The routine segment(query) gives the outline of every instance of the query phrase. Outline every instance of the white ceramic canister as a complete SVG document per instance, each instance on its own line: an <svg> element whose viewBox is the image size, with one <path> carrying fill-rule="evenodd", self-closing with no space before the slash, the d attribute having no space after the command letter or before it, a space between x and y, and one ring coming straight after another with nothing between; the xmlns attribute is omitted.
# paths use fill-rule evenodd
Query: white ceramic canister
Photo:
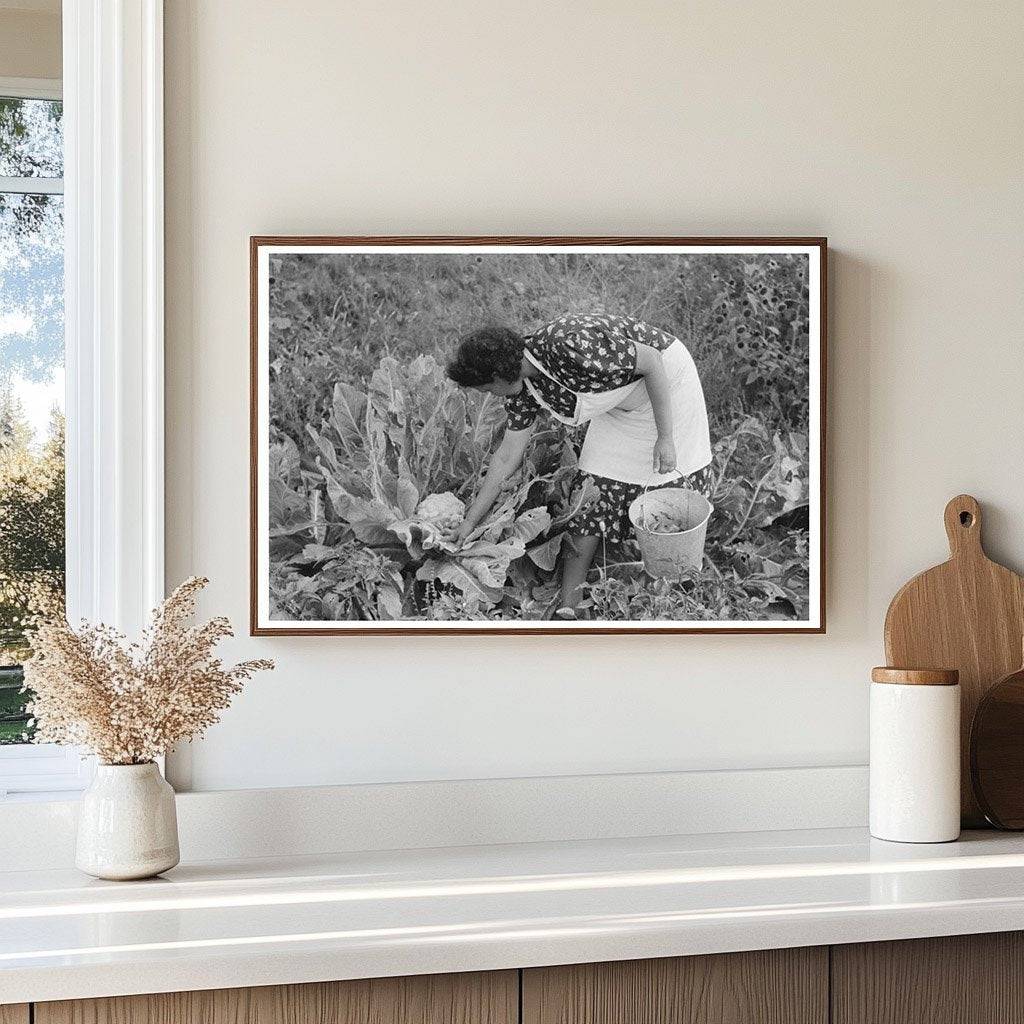
<svg viewBox="0 0 1024 1024"><path fill-rule="evenodd" d="M75 866L98 879L125 880L151 877L176 865L179 860L179 852L174 789L164 780L155 762L134 765L97 765L93 782L81 797Z"/></svg>
<svg viewBox="0 0 1024 1024"><path fill-rule="evenodd" d="M935 843L956 840L960 833L960 687L956 670L877 668L873 670L870 700L870 834L877 839L909 843Z"/></svg>

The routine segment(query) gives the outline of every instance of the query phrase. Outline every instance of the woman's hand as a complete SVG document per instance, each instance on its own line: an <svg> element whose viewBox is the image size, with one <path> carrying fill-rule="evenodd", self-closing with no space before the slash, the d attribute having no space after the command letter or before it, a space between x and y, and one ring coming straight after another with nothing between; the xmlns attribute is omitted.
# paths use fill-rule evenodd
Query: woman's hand
<svg viewBox="0 0 1024 1024"><path fill-rule="evenodd" d="M502 440L492 459L479 492L467 511L463 523L458 527L455 538L456 543L462 546L487 514L501 490L506 480L518 469L534 429L534 423L528 427L521 430L506 430Z"/></svg>
<svg viewBox="0 0 1024 1024"><path fill-rule="evenodd" d="M467 518L461 523L456 532L454 541L457 547L461 548L466 542L470 534L476 529L477 523L472 521Z"/></svg>
<svg viewBox="0 0 1024 1024"><path fill-rule="evenodd" d="M659 437L654 447L653 456L653 470L658 473L668 473L676 470L677 460L676 450L672 437Z"/></svg>

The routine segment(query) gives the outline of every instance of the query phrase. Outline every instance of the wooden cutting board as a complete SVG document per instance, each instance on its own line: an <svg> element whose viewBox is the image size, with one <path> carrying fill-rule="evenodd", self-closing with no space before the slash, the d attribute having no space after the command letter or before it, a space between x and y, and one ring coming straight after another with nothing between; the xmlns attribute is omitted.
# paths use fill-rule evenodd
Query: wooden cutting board
<svg viewBox="0 0 1024 1024"><path fill-rule="evenodd" d="M949 668L959 670L962 695L961 752L961 816L965 827L985 826L985 820L972 792L969 753L970 727L980 699L991 685L1020 667L1021 640L1024 635L1024 578L987 558L982 547L982 512L978 502L969 495L958 495L947 504L944 518L951 559L912 578L893 598L885 619L885 652L888 665L900 668Z"/></svg>

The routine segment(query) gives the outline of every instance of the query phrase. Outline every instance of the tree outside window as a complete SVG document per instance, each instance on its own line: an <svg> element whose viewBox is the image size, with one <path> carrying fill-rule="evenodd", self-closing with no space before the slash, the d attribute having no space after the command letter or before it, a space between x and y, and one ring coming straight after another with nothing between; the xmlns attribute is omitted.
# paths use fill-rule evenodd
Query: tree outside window
<svg viewBox="0 0 1024 1024"><path fill-rule="evenodd" d="M0 745L30 741L32 729L26 712L20 665L30 653L25 628L34 615L63 611L65 573L63 367L63 155L62 104L57 100L0 97Z"/></svg>

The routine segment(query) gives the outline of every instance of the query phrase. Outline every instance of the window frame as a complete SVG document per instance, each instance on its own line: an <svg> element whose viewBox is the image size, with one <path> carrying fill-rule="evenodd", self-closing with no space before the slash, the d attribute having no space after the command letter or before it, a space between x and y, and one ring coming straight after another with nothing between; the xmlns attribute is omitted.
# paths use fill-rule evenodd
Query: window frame
<svg viewBox="0 0 1024 1024"><path fill-rule="evenodd" d="M0 76L0 95L11 98L59 101L63 99L62 79L14 77L6 77Z"/></svg>
<svg viewBox="0 0 1024 1024"><path fill-rule="evenodd" d="M164 594L163 17L163 0L121 4L111 0L63 0L63 80L0 79L6 95L63 100L64 140L66 501L67 603L69 620L101 621L136 636ZM28 744L0 747L0 799L56 797L85 787L92 775L93 763L73 749Z"/></svg>
<svg viewBox="0 0 1024 1024"><path fill-rule="evenodd" d="M0 800L30 794L56 793L79 790L88 784L94 766L76 750L52 744L0 744ZM0 97L55 102L63 100L61 80L0 77ZM64 178L0 176L0 193L64 195Z"/></svg>
<svg viewBox="0 0 1024 1024"><path fill-rule="evenodd" d="M0 77L0 97L9 98L59 102L63 100L62 82L58 79L41 79ZM43 177L9 176L0 175L0 192L19 194L64 194L64 178Z"/></svg>

